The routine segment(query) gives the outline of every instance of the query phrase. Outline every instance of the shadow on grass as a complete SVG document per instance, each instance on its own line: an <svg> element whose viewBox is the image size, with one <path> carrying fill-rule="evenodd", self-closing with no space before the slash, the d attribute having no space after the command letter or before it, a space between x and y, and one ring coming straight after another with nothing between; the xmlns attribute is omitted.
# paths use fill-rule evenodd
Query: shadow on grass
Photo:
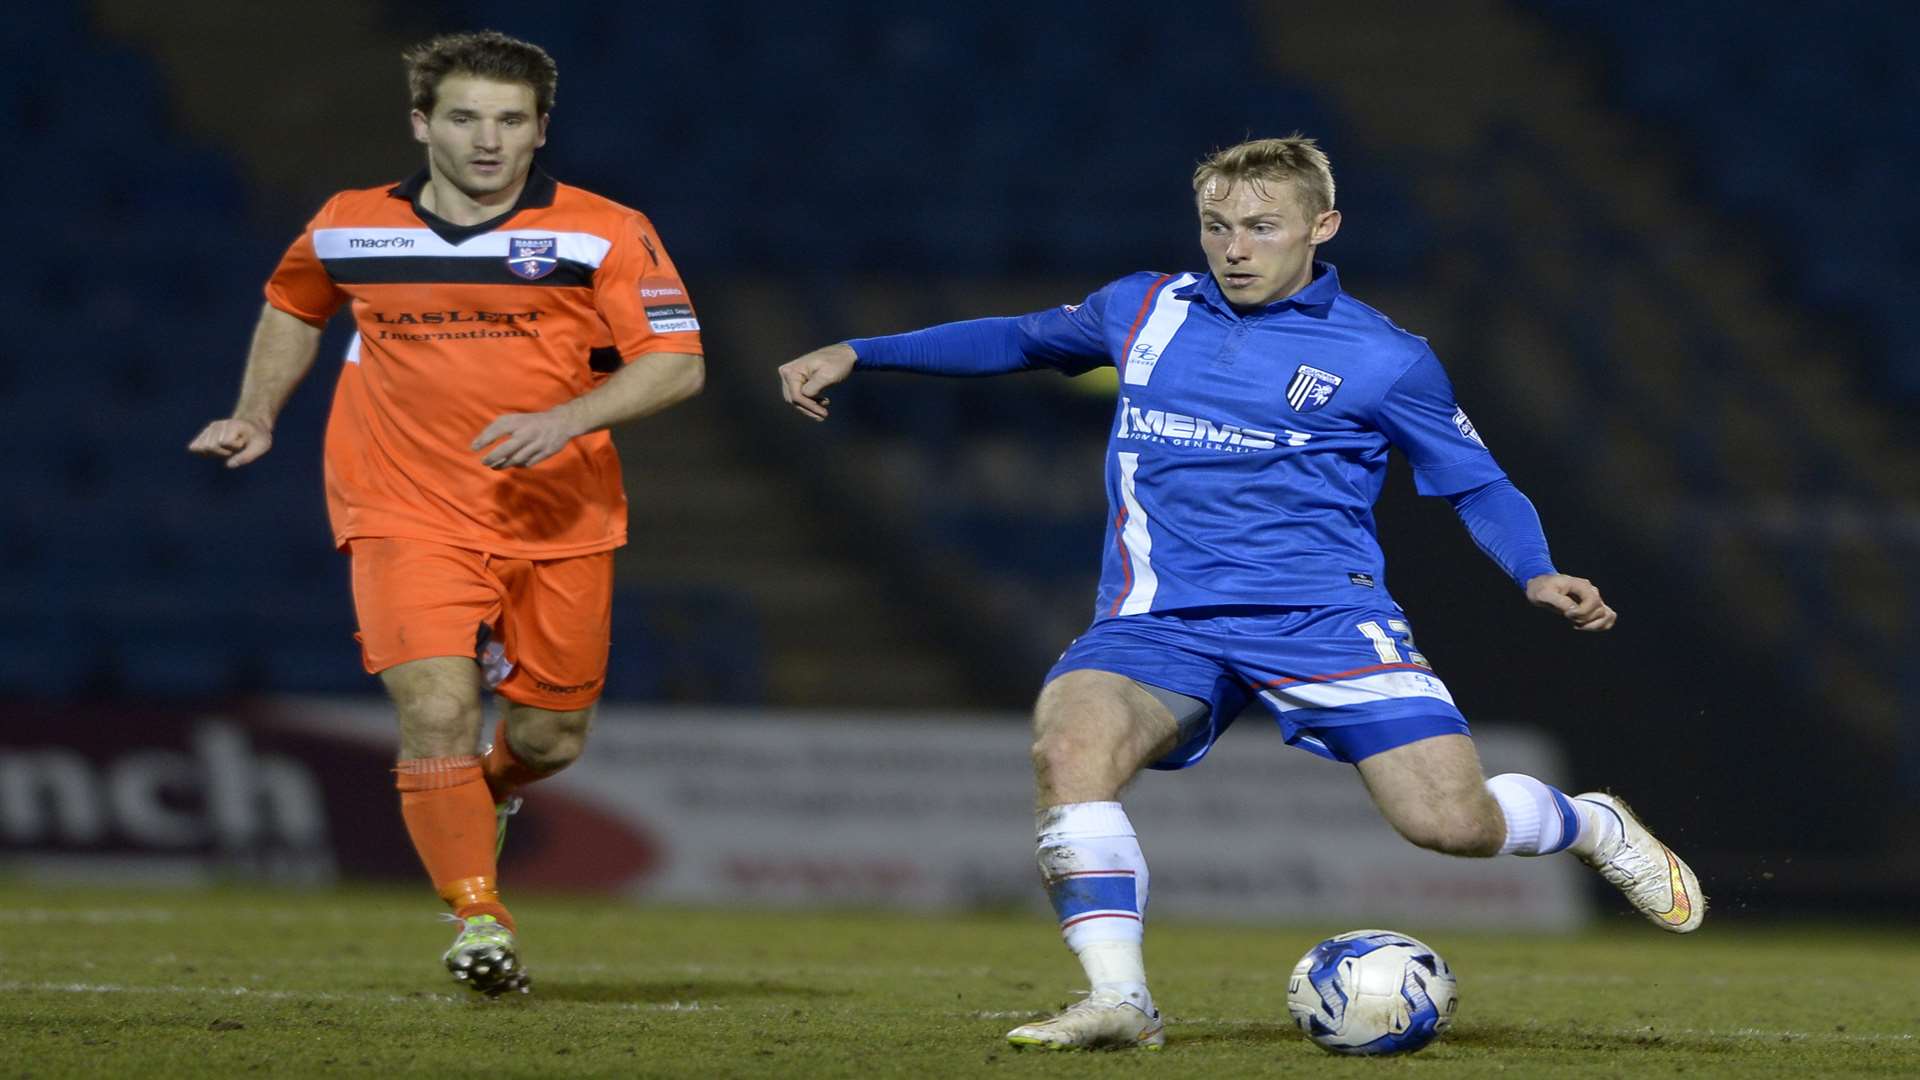
<svg viewBox="0 0 1920 1080"><path fill-rule="evenodd" d="M1304 1037L1296 1026L1290 1023L1236 1023L1231 1026L1210 1027L1204 1024L1185 1025L1175 1020L1169 1023L1168 1045L1202 1045L1216 1043L1238 1043L1271 1044L1304 1041Z"/></svg>
<svg viewBox="0 0 1920 1080"><path fill-rule="evenodd" d="M673 980L669 981L612 981L578 982L540 981L533 992L541 999L573 1002L669 1005L762 999L814 999L847 996L851 991L831 990L767 980Z"/></svg>
<svg viewBox="0 0 1920 1080"><path fill-rule="evenodd" d="M1476 1023L1468 1027L1451 1031L1442 1037L1443 1044L1479 1050L1613 1050L1632 1049L1640 1051L1670 1049L1692 1052L1735 1049L1734 1045L1726 1040L1702 1039L1694 1033L1683 1033L1670 1037L1656 1028L1632 1032L1610 1031L1568 1025L1556 1027L1533 1025Z"/></svg>
<svg viewBox="0 0 1920 1080"><path fill-rule="evenodd" d="M1477 1023L1469 1027L1448 1032L1432 1045L1478 1051L1527 1049L1534 1050L1599 1050L1679 1048L1695 1051L1702 1049L1698 1039L1679 1038L1670 1041L1658 1032L1626 1033L1568 1027L1557 1029L1538 1026ZM1169 1030L1169 1045L1246 1044L1265 1045L1304 1044L1308 1041L1292 1023L1237 1023L1219 1026L1179 1024L1176 1017Z"/></svg>

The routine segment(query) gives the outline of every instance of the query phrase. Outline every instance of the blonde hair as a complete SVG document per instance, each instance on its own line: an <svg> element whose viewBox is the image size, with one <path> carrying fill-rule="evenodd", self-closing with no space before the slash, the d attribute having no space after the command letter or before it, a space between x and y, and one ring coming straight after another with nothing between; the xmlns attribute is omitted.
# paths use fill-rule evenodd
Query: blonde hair
<svg viewBox="0 0 1920 1080"><path fill-rule="evenodd" d="M1329 159L1313 139L1296 132L1287 137L1251 140L1213 153L1199 164L1192 177L1193 190L1210 199L1223 197L1238 181L1293 183L1309 221L1334 207L1335 187ZM1215 179L1223 183L1224 190L1209 187Z"/></svg>

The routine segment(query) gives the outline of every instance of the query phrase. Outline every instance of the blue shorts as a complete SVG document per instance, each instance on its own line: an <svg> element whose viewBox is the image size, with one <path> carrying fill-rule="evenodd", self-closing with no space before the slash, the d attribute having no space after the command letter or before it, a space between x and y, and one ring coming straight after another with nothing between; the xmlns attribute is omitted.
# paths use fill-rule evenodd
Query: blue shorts
<svg viewBox="0 0 1920 1080"><path fill-rule="evenodd" d="M1150 613L1099 620L1069 646L1047 676L1048 682L1069 671L1088 669L1106 671L1209 703L1209 713L1182 727L1180 744L1149 767L1176 770L1197 763L1242 711L1256 698L1273 714L1287 742L1337 761L1354 763L1374 754L1436 735L1470 733L1446 688L1415 648L1404 614L1391 604L1374 607L1207 608L1174 613Z"/></svg>

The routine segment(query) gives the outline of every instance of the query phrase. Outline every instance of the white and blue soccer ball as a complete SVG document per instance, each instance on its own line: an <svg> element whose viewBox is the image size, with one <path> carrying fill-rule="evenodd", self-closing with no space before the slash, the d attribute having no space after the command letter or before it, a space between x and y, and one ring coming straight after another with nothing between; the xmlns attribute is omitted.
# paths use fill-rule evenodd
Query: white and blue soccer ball
<svg viewBox="0 0 1920 1080"><path fill-rule="evenodd" d="M1451 1026L1457 1003L1457 984L1446 962L1432 948L1413 938L1390 931L1371 929L1344 933L1321 942L1305 954L1294 969L1289 980L1288 1007L1293 1020L1313 1042L1335 1053L1362 1055L1406 1053L1419 1050Z"/></svg>

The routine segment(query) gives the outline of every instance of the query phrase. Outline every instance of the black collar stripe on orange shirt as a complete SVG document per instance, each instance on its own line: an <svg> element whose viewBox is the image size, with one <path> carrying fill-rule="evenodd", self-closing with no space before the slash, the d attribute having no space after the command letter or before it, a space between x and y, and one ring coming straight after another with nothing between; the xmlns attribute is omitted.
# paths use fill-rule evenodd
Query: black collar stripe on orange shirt
<svg viewBox="0 0 1920 1080"><path fill-rule="evenodd" d="M555 203L558 183L542 170L536 167L530 170L525 185L512 207L502 214L474 225L461 225L446 221L424 208L420 202L420 195L430 180L430 170L423 169L388 190L389 197L407 200L421 221L449 243L457 244L497 228L522 210L549 208Z"/></svg>

